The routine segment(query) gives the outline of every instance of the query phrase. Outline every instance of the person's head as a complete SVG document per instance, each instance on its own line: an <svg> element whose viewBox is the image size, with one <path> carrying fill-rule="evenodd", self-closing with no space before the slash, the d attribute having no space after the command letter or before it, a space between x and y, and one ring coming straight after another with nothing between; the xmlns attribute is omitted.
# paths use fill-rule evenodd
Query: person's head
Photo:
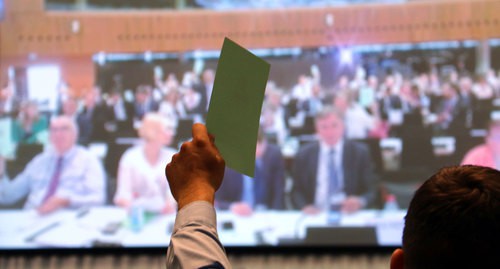
<svg viewBox="0 0 500 269"><path fill-rule="evenodd" d="M411 87L410 92L410 96L412 96L414 98L418 98L420 95L420 87L416 84L412 84Z"/></svg>
<svg viewBox="0 0 500 269"><path fill-rule="evenodd" d="M99 91L95 89L85 89L86 92L84 96L84 105L87 107L94 107L97 102L99 93Z"/></svg>
<svg viewBox="0 0 500 269"><path fill-rule="evenodd" d="M325 107L315 116L315 129L317 134L320 141L330 146L334 145L343 137L344 133L344 127L343 118L340 112L336 109L332 107Z"/></svg>
<svg viewBox="0 0 500 269"><path fill-rule="evenodd" d="M63 102L62 107L62 114L66 116L72 117L77 113L78 107L78 103L76 99L72 98L68 98Z"/></svg>
<svg viewBox="0 0 500 269"><path fill-rule="evenodd" d="M111 104L115 104L119 102L122 98L122 94L120 90L116 89L114 90L112 90L110 96L109 95L109 100Z"/></svg>
<svg viewBox="0 0 500 269"><path fill-rule="evenodd" d="M8 100L12 95L12 91L11 87L7 84L0 87L0 100Z"/></svg>
<svg viewBox="0 0 500 269"><path fill-rule="evenodd" d="M447 99L452 98L455 96L456 96L458 88L455 85L448 82L446 82L442 84L441 88L442 92L441 92L443 97Z"/></svg>
<svg viewBox="0 0 500 269"><path fill-rule="evenodd" d="M27 101L23 103L22 102L20 109L20 113L19 117L24 121L31 121L36 120L39 116L39 114L38 105L36 101Z"/></svg>
<svg viewBox="0 0 500 269"><path fill-rule="evenodd" d="M165 101L174 105L177 103L181 96L179 91L176 86L175 88L169 88L166 92L164 96L164 99Z"/></svg>
<svg viewBox="0 0 500 269"><path fill-rule="evenodd" d="M167 119L159 114L157 113L147 113L144 118L139 129L139 137L143 139L147 144L152 144L162 146L171 144L175 134L175 127L172 121Z"/></svg>
<svg viewBox="0 0 500 269"><path fill-rule="evenodd" d="M376 89L378 86L378 78L376 76L372 75L371 74L368 78L368 84L371 88Z"/></svg>
<svg viewBox="0 0 500 269"><path fill-rule="evenodd" d="M185 87L192 87L198 82L198 78L196 74L192 71L186 71L183 75L182 81L181 85Z"/></svg>
<svg viewBox="0 0 500 269"><path fill-rule="evenodd" d="M202 77L203 83L208 84L209 84L213 83L215 78L215 74L214 70L210 69L208 69L203 72Z"/></svg>
<svg viewBox="0 0 500 269"><path fill-rule="evenodd" d="M454 70L450 72L448 76L448 79L450 82L455 84L458 83L459 77L458 72Z"/></svg>
<svg viewBox="0 0 500 269"><path fill-rule="evenodd" d="M390 89L394 86L395 82L395 80L394 76L391 75L387 75L385 78L385 79L384 83L387 88Z"/></svg>
<svg viewBox="0 0 500 269"><path fill-rule="evenodd" d="M427 180L416 192L410 204L405 221L405 225L403 233L403 249L395 252L391 260L391 268L400 268L411 269L424 268L428 269L437 268L496 268L500 246L500 171L485 167L467 165L443 168Z"/></svg>
<svg viewBox="0 0 500 269"><path fill-rule="evenodd" d="M52 118L50 124L49 131L49 135L50 141L55 150L59 154L63 154L73 147L77 140L78 134L78 130L76 124L70 117L62 115L63 116L57 116Z"/></svg>
<svg viewBox="0 0 500 269"><path fill-rule="evenodd" d="M312 84L311 88L311 92L312 96L316 97L320 97L322 92L322 88L320 84L316 83L315 83L313 84Z"/></svg>
<svg viewBox="0 0 500 269"><path fill-rule="evenodd" d="M281 106L283 93L282 90L279 89L274 87L270 87L266 89L266 103L272 107L275 108L277 108Z"/></svg>
<svg viewBox="0 0 500 269"><path fill-rule="evenodd" d="M353 91L345 90L337 93L334 97L333 102L333 106L339 111L343 113L353 104L354 99L353 95Z"/></svg>
<svg viewBox="0 0 500 269"><path fill-rule="evenodd" d="M298 84L301 85L307 85L305 84L309 83L309 77L306 75L305 74L301 74L300 76L299 74L298 80Z"/></svg>
<svg viewBox="0 0 500 269"><path fill-rule="evenodd" d="M469 77L462 77L461 79L460 77L459 83L461 91L466 92L464 93L469 93L471 91L473 83L472 84L472 79Z"/></svg>
<svg viewBox="0 0 500 269"><path fill-rule="evenodd" d="M149 91L149 87L148 87L145 85L141 85L137 87L135 94L135 99L138 103L142 103L146 102L147 98L148 98L150 93Z"/></svg>

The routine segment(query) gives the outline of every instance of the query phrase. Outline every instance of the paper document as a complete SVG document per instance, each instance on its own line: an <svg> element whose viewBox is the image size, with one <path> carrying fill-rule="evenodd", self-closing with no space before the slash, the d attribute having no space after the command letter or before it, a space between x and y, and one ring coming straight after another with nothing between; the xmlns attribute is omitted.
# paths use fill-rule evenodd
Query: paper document
<svg viewBox="0 0 500 269"><path fill-rule="evenodd" d="M253 177L255 166L255 151L261 111L265 89L271 65L229 39L225 38L218 64L207 116L207 130L215 136L215 143L226 162L227 166L243 174Z"/></svg>

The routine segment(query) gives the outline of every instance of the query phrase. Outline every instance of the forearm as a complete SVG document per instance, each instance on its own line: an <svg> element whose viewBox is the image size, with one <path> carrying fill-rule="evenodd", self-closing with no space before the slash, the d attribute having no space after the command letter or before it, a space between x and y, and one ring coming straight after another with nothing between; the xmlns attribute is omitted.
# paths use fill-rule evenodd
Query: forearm
<svg viewBox="0 0 500 269"><path fill-rule="evenodd" d="M198 268L210 265L221 265L209 268L232 268L226 255L223 247L218 238L216 226L216 220L215 209L210 203L203 201L196 201L185 206L178 212L170 244L167 255L167 268Z"/></svg>
<svg viewBox="0 0 500 269"><path fill-rule="evenodd" d="M29 188L26 181L22 177L10 180L5 173L0 179L0 204L11 204L16 202L25 196L28 192Z"/></svg>
<svg viewBox="0 0 500 269"><path fill-rule="evenodd" d="M105 197L104 190L98 190L87 193L86 194L78 193L69 190L57 191L56 196L60 198L67 199L68 201L68 205L73 208L76 208L84 206L94 206L103 205L105 202Z"/></svg>

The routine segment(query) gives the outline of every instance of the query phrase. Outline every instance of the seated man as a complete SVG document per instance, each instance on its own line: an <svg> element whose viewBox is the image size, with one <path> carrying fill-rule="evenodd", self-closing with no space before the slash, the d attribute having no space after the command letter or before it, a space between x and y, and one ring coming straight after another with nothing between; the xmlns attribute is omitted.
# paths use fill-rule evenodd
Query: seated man
<svg viewBox="0 0 500 269"><path fill-rule="evenodd" d="M315 127L319 142L314 142L307 144L301 148L295 157L292 174L293 179L292 198L295 207L307 213L317 213L322 210L326 210L330 205L330 199L334 196L339 197L343 196L341 204L342 212L354 212L360 209L373 205L376 199L377 187L377 179L375 175L369 150L365 145L344 139L344 125L341 114L332 107L327 107L318 113L315 119Z"/></svg>
<svg viewBox="0 0 500 269"><path fill-rule="evenodd" d="M76 145L78 134L77 128L73 120L66 116L59 116L52 119L49 130L51 148L33 158L28 164L22 173L12 180L8 179L4 168L0 166L0 204L11 204L28 195L25 208L30 209L37 209L40 214L46 214L65 207L77 207L103 204L105 200L105 182L104 171L98 159L83 147Z"/></svg>
<svg viewBox="0 0 500 269"><path fill-rule="evenodd" d="M216 206L221 209L230 209L233 213L244 216L251 215L255 209L284 209L284 194L285 174L284 161L279 147L268 143L265 138L262 132L259 132L256 150L256 165L254 178L243 175L229 168L226 169L223 183L216 195Z"/></svg>
<svg viewBox="0 0 500 269"><path fill-rule="evenodd" d="M403 248L395 251L391 260L391 269L407 268L411 269L424 268L428 269L439 268L497 268L500 245L500 172L490 168L475 166L456 166L442 169L428 179L416 192L410 204L405 221L405 226L403 234Z"/></svg>

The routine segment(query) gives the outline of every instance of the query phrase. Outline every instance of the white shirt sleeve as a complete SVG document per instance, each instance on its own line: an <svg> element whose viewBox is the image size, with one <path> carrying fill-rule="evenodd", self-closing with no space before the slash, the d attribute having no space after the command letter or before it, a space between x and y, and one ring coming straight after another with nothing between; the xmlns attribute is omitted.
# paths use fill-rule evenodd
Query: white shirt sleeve
<svg viewBox="0 0 500 269"><path fill-rule="evenodd" d="M2 178L0 178L0 204L10 204L14 203L19 200L23 197L28 194L30 188L29 183L29 179L26 174L27 173L22 173L17 176L14 180L10 180L7 175L6 170Z"/></svg>
<svg viewBox="0 0 500 269"><path fill-rule="evenodd" d="M214 207L210 203L203 201L196 201L185 206L177 214L173 232L167 254L167 268L232 268L227 257L224 249L218 238L216 226L216 215Z"/></svg>

